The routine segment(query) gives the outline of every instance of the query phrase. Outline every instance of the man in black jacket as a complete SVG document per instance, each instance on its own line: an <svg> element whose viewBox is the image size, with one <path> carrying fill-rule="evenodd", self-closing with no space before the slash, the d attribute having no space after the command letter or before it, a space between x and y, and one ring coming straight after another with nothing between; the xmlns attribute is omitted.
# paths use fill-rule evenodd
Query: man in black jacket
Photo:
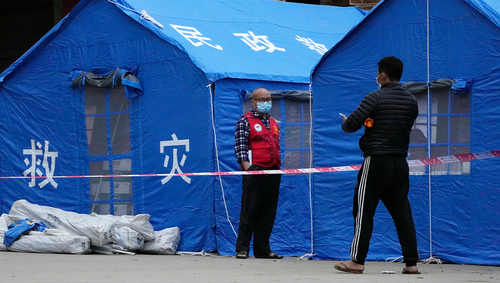
<svg viewBox="0 0 500 283"><path fill-rule="evenodd" d="M359 141L359 145L365 159L358 174L353 203L354 231L353 241L351 247L351 261L336 263L335 268L341 271L353 273L363 273L365 261L373 228L373 218L379 199L383 202L393 218L402 250L405 265L402 274L420 274L416 265L418 258L418 253L415 229L410 204L408 200L409 182L409 169L406 159L409 146L411 129L418 114L418 105L414 96L402 87L399 82L403 71L403 62L395 57L391 56L382 58L378 63L377 82L381 89L370 93L364 98L356 110L347 117L341 113L343 119L342 130L348 133L355 132L365 125L365 133Z"/></svg>

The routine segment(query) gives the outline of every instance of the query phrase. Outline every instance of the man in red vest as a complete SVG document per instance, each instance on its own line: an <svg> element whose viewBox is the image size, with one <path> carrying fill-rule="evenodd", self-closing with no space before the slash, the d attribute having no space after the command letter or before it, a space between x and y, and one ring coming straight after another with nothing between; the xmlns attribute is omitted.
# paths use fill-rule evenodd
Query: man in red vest
<svg viewBox="0 0 500 283"><path fill-rule="evenodd" d="M281 174L259 174L257 175L243 175L243 185L239 228L236 246L236 258L241 259L248 258L250 241L253 233L253 241L254 257L259 258L268 258L279 259L283 257L271 251L269 240L275 220L281 178ZM258 88L253 92L252 101L252 109L238 120L235 129L235 153L238 161L241 165L242 170L249 171L280 169L281 164L279 138L279 129L277 123L268 113L272 106L271 94L264 88Z"/></svg>

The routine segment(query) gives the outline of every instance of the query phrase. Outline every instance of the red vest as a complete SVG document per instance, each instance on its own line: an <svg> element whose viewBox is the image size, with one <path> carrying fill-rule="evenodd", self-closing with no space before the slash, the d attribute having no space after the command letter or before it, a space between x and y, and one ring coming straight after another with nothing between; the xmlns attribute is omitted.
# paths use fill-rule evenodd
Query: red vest
<svg viewBox="0 0 500 283"><path fill-rule="evenodd" d="M270 131L266 128L259 118L254 116L252 113L248 112L244 116L248 118L250 128L249 145L249 149L252 150L252 163L265 167L272 167L275 163L279 168L281 165L279 134L279 129L277 123L273 118L269 117L270 123Z"/></svg>

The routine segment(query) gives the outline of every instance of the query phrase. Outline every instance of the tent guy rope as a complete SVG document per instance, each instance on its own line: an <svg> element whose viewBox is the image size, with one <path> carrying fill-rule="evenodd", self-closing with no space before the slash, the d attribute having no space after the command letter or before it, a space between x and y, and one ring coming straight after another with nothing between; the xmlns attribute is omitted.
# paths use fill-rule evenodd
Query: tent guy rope
<svg viewBox="0 0 500 283"><path fill-rule="evenodd" d="M211 83L206 87L209 88L210 96L212 124L213 131L214 137L215 157L216 157L217 171L220 172L220 165L218 148L217 143L217 137L216 133L214 117L215 117L214 113L213 96L212 90L213 84L214 83ZM229 214L225 197L225 193L224 188L221 177L218 178L220 183L223 201L226 214L227 220L230 225L232 230L236 237L238 236L238 235L229 217Z"/></svg>

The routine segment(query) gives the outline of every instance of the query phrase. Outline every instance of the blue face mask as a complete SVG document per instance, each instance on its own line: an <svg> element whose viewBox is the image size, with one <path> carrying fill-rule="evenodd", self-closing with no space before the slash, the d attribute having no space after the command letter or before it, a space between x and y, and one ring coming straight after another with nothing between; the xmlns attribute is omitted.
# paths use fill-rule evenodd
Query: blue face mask
<svg viewBox="0 0 500 283"><path fill-rule="evenodd" d="M271 110L272 106L272 102L270 101L268 102L258 102L257 105L257 110L262 113L267 113Z"/></svg>

